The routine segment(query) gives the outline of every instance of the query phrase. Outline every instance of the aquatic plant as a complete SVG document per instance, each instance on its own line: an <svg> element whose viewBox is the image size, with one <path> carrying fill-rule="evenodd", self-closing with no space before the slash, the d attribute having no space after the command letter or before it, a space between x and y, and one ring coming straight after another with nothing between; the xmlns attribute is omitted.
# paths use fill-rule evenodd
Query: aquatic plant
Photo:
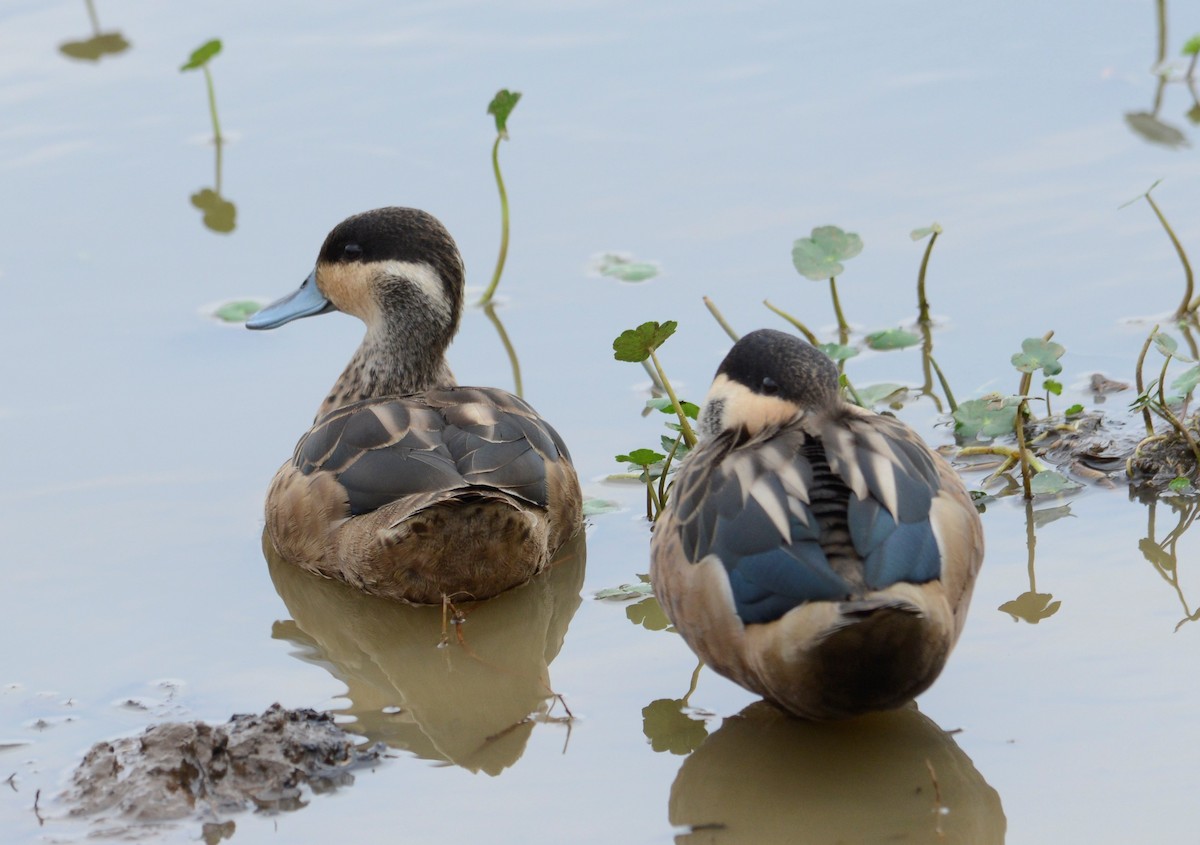
<svg viewBox="0 0 1200 845"><path fill-rule="evenodd" d="M838 323L839 343L847 344L849 336L849 327L842 310L837 290L836 279L844 270L843 262L858 255L864 247L861 238L856 234L846 232L836 226L815 227L808 238L797 239L793 244L792 257L795 268L808 279L816 281L828 278L832 303Z"/></svg>
<svg viewBox="0 0 1200 845"><path fill-rule="evenodd" d="M1157 180L1141 195L1119 207L1125 208L1141 199L1145 199L1152 209L1171 242L1183 267L1185 280L1185 288L1183 297L1173 316L1177 319L1184 319L1190 315L1194 317L1200 306L1200 295L1193 298L1194 290L1194 274L1186 252L1159 206L1151 195L1152 191L1160 184L1162 180Z"/></svg>
<svg viewBox="0 0 1200 845"><path fill-rule="evenodd" d="M493 115L497 132L496 138L492 149L492 164L500 198L501 212L501 243L496 266L491 280L478 305L485 305L490 302L497 288L506 260L509 241L510 219L507 193L500 168L498 156L501 141L508 139L507 120L521 97L521 92L512 92L507 89L500 89L493 98L487 109L487 113Z"/></svg>
<svg viewBox="0 0 1200 845"><path fill-rule="evenodd" d="M206 83L210 115L213 128L214 141L219 144L223 141L218 117L213 80L208 64L222 49L222 42L218 39L213 39L206 42L193 51L187 62L180 67L180 72L186 72L197 69L202 69Z"/></svg>

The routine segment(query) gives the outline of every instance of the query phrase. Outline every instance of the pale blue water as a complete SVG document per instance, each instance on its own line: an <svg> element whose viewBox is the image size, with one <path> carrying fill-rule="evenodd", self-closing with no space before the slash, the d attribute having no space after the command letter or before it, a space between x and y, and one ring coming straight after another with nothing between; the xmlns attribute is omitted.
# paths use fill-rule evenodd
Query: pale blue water
<svg viewBox="0 0 1200 845"><path fill-rule="evenodd" d="M928 276L941 363L960 398L1017 387L1008 359L1023 338L1054 329L1067 350L1063 381L1078 388L1096 369L1127 381L1148 324L1125 319L1171 312L1182 293L1182 270L1148 207L1116 208L1164 177L1155 195L1195 260L1200 260L1199 165L1194 148L1151 144L1129 130L1124 114L1153 108L1156 23L1150 3L966 4L474 3L210 4L100 3L101 30L119 30L132 46L95 63L66 58L58 48L91 32L84 3L9 2L0 11L0 292L0 429L7 445L0 483L0 742L26 743L0 752L0 821L10 842L83 838L86 826L56 820L39 829L31 806L40 787L44 809L86 747L166 716L220 721L273 703L349 710L408 750L340 792L280 817L237 815L235 841L381 841L668 842L694 822L667 809L684 757L653 750L643 731L643 707L686 695L695 661L677 637L631 625L622 606L592 598L648 569L640 490L603 483L616 453L657 442L659 420L641 420L643 371L612 360L610 342L621 330L651 318L681 322L662 357L681 393L698 400L729 342L699 300L712 295L738 329L783 325L758 303L767 297L819 328L833 324L826 286L800 278L790 265L791 241L828 222L861 234L867 247L841 278L842 303L855 326L879 329L912 319L920 250L907 233L936 219L944 228ZM259 335L205 320L201 308L227 298L286 294L307 274L326 230L348 214L388 203L426 207L455 232L475 286L490 278L499 231L486 105L500 86L524 92L500 154L512 205L513 233L500 313L521 357L526 396L568 439L588 494L621 501L625 510L592 518L582 588L568 584L566 610L520 647L578 718L522 726L497 777L428 762L436 752L456 761L469 725L392 729L380 709L429 686L387 662L394 646L325 630L325 652L298 643L259 550L262 493L359 339L359 325L338 315ZM1200 821L1192 786L1200 626L1176 623L1191 611L1139 551L1148 511L1118 490L1089 489L1071 499L1072 514L1037 531L1036 590L1063 602L1057 614L1033 626L995 609L1029 589L1023 509L1007 502L987 508L988 555L967 629L946 673L919 705L971 761L959 783L989 785L998 798L1009 843L1189 841ZM215 180L203 76L177 68L209 37L225 41L211 66L225 134L221 192L238 207L232 234L210 232L188 198ZM470 310L450 356L460 381L512 387L508 361L484 315ZM689 701L711 734L754 697L705 670ZM662 277L637 286L589 274L591 256L608 250L662 263ZM818 836L815 809L842 805L803 793L750 815ZM851 361L856 380L920 381L912 350ZM1168 85L1158 116L1196 142L1186 87ZM776 771L772 751L733 737L743 783ZM1184 598L1197 602L1195 533L1179 540L1177 573ZM771 841L768 833L732 823L679 841ZM902 412L937 444L950 440L926 402ZM1169 54L1200 26L1179 3L1170 9ZM731 820L752 800L731 789L700 801ZM946 822L981 817L998 834L994 803L952 806ZM831 825L855 842L855 806ZM830 773L830 791L853 795L858 781ZM1160 505L1156 539L1175 524ZM194 840L195 823L162 836ZM797 752L797 782L814 762Z"/></svg>

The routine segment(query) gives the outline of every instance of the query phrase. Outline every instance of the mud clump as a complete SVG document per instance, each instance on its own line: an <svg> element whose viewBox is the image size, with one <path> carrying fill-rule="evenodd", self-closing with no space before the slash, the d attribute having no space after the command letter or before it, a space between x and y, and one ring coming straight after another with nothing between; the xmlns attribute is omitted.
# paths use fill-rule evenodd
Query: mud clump
<svg viewBox="0 0 1200 845"><path fill-rule="evenodd" d="M379 743L364 750L357 747L352 736L336 726L331 715L306 709L288 710L275 703L261 715L235 715L228 723L212 726L202 722L164 723L149 727L141 735L93 745L73 774L71 785L63 796L72 816L92 816L103 822L163 823L194 817L205 822L205 840L220 834L217 823L225 815L250 808L269 812L293 810L304 806L304 785L317 794L353 783L352 769L376 762L385 750Z"/></svg>

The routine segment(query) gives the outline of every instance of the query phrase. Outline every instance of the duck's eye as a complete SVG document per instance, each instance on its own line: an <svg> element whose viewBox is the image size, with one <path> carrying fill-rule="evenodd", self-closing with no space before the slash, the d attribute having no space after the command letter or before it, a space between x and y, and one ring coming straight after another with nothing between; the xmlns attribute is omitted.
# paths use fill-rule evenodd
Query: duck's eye
<svg viewBox="0 0 1200 845"><path fill-rule="evenodd" d="M361 246L355 243L349 243L344 246L343 255L348 260L355 260L361 257L362 253L362 249Z"/></svg>
<svg viewBox="0 0 1200 845"><path fill-rule="evenodd" d="M778 393L779 389L779 385L771 377L763 377L761 384L761 390L762 394L770 396Z"/></svg>

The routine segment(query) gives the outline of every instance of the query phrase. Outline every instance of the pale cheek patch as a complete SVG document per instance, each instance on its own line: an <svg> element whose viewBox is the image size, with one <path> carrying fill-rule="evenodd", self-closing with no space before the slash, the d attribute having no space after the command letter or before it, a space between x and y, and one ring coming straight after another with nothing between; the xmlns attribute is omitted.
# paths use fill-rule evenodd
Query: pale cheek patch
<svg viewBox="0 0 1200 845"><path fill-rule="evenodd" d="M446 295L441 277L429 264L397 261L376 262L367 266L374 274L403 279L412 284L430 306L446 322L450 322L453 316L451 303Z"/></svg>
<svg viewBox="0 0 1200 845"><path fill-rule="evenodd" d="M802 412L795 404L774 396L766 396L755 393L745 386L732 381L722 374L715 379L706 401L706 408L714 406L714 401L718 401L721 412L719 424L716 420L705 420L706 431L717 428L724 430L743 428L753 435L769 426L781 426L796 420Z"/></svg>

